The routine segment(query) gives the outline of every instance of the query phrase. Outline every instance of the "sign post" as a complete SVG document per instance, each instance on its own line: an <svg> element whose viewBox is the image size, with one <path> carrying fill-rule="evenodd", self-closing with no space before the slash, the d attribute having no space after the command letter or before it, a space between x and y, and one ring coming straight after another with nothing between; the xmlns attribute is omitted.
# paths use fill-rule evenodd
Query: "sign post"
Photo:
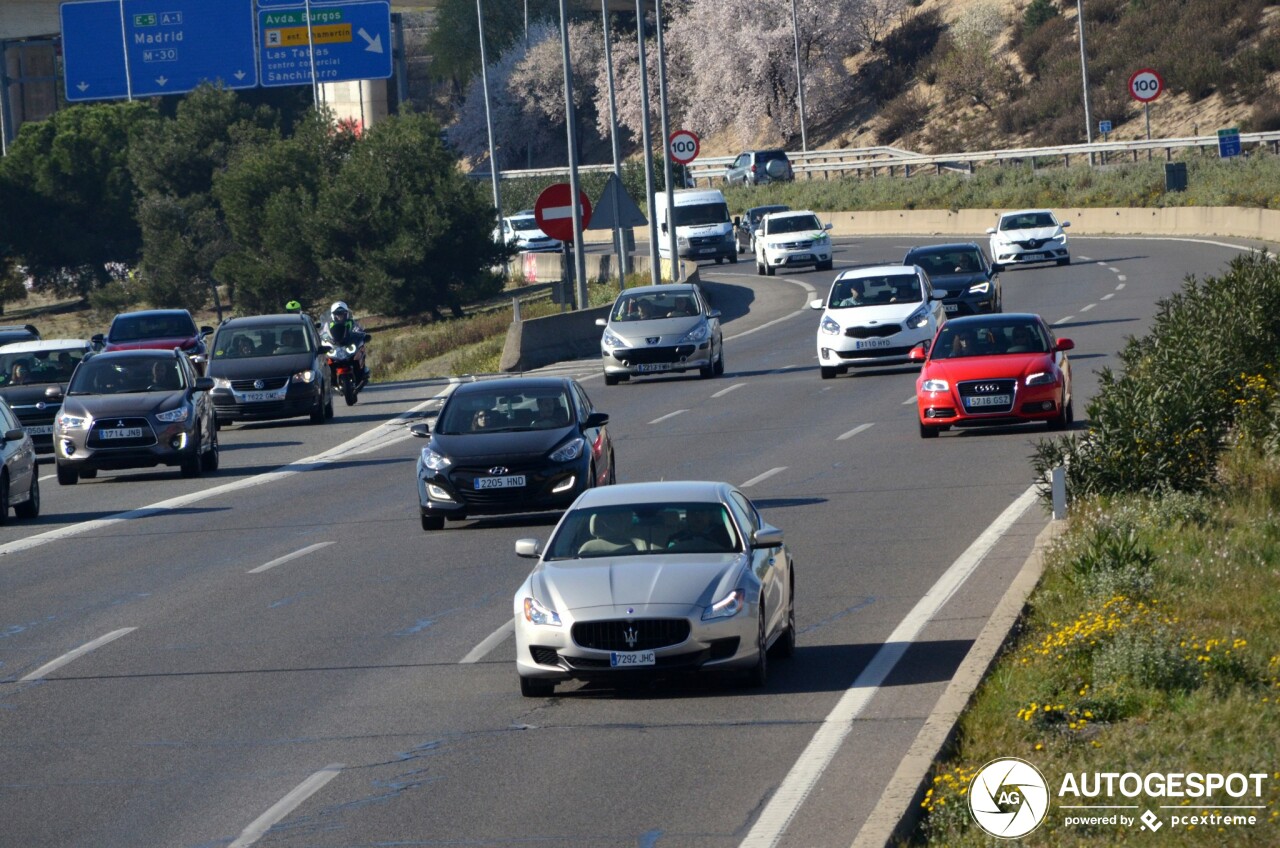
<svg viewBox="0 0 1280 848"><path fill-rule="evenodd" d="M1130 77L1128 83L1128 90L1131 97L1144 104L1146 123L1146 137L1148 141L1151 137L1150 122L1150 103L1159 97L1164 87L1164 80L1157 71L1151 68L1143 68L1134 72Z"/></svg>
<svg viewBox="0 0 1280 848"><path fill-rule="evenodd" d="M537 198L534 208L535 219L540 229L551 237L559 240L563 243L562 285L568 288L568 281L571 275L570 269L577 266L571 259L571 250L581 250L580 246L574 245L575 236L574 217L579 216L583 230L587 229L592 213L591 202L584 192L578 191L577 207L571 202L572 190L570 183L556 183L544 189ZM585 298L580 298L576 308L585 308Z"/></svg>

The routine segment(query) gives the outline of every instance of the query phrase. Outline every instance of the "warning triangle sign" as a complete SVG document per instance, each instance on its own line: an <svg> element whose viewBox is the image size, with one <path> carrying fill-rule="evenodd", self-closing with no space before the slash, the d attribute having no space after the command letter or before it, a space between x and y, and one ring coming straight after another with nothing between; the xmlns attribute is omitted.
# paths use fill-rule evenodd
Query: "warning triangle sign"
<svg viewBox="0 0 1280 848"><path fill-rule="evenodd" d="M594 211L587 230L608 230L616 227L629 228L647 225L648 221L635 203L630 197L615 174L610 174L605 187L599 199L593 206ZM617 209L617 220L614 212L615 198Z"/></svg>

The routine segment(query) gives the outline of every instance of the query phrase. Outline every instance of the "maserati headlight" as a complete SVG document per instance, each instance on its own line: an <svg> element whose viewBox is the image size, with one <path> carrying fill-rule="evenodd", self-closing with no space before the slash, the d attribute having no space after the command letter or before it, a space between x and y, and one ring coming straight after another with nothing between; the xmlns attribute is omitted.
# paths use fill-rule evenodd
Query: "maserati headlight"
<svg viewBox="0 0 1280 848"><path fill-rule="evenodd" d="M557 612L543 605L534 598L526 597L523 603L523 609L526 620L532 624L558 627L562 624Z"/></svg>
<svg viewBox="0 0 1280 848"><path fill-rule="evenodd" d="M934 379L928 379L923 382L922 387L922 391L929 392L945 392L949 391L949 384L946 380Z"/></svg>
<svg viewBox="0 0 1280 848"><path fill-rule="evenodd" d="M831 335L840 335L842 331L840 325L835 320L828 316L824 316L820 325L820 332Z"/></svg>
<svg viewBox="0 0 1280 848"><path fill-rule="evenodd" d="M923 327L928 323L929 313L928 308L923 305L912 313L905 323L908 328L915 329Z"/></svg>
<svg viewBox="0 0 1280 848"><path fill-rule="evenodd" d="M451 460L446 456L435 451L429 447L424 447L421 451L421 460L424 466L430 470L435 471L439 471L451 465Z"/></svg>
<svg viewBox="0 0 1280 848"><path fill-rule="evenodd" d="M292 382L297 383L312 383L316 376L314 370L305 370L293 374L291 378Z"/></svg>
<svg viewBox="0 0 1280 848"><path fill-rule="evenodd" d="M602 345L606 347L622 347L626 346L626 342L610 330L605 329L602 338Z"/></svg>
<svg viewBox="0 0 1280 848"><path fill-rule="evenodd" d="M170 423L182 422L187 420L191 413L190 406L184 405L173 410L157 413L155 417L161 422Z"/></svg>
<svg viewBox="0 0 1280 848"><path fill-rule="evenodd" d="M1026 386L1047 385L1051 385L1057 382L1055 375L1051 372L1037 372L1027 376L1026 381Z"/></svg>
<svg viewBox="0 0 1280 848"><path fill-rule="evenodd" d="M709 335L709 326L707 322L703 321L687 333L677 344L690 343L699 343L706 340Z"/></svg>
<svg viewBox="0 0 1280 848"><path fill-rule="evenodd" d="M59 428L65 430L72 430L85 428L89 420L88 416L77 416L69 414L65 412L60 412L56 422Z"/></svg>
<svg viewBox="0 0 1280 848"><path fill-rule="evenodd" d="M703 621L733 617L745 607L745 592L741 589L735 589L728 595L705 609L701 617Z"/></svg>
<svg viewBox="0 0 1280 848"><path fill-rule="evenodd" d="M970 294L985 294L989 291L991 286L989 281L984 281L970 286L967 291Z"/></svg>
<svg viewBox="0 0 1280 848"><path fill-rule="evenodd" d="M585 448L586 442L580 437L576 437L553 452L549 455L549 459L554 462L569 462L578 459L582 454Z"/></svg>

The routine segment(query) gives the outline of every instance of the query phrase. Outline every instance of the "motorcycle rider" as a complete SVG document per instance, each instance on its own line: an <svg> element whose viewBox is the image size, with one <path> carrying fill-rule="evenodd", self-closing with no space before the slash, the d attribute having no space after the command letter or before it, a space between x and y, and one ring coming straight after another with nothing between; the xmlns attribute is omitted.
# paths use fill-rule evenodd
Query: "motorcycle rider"
<svg viewBox="0 0 1280 848"><path fill-rule="evenodd" d="M357 345L358 349L356 355L365 381L369 378L369 371L366 365L363 343L364 331L345 302L337 301L331 305L328 318L321 330L322 338L336 346Z"/></svg>

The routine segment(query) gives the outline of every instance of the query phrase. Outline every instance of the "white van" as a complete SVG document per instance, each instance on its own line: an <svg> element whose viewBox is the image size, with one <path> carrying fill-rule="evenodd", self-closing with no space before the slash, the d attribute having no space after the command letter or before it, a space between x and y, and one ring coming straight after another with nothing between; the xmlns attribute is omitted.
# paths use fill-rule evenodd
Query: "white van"
<svg viewBox="0 0 1280 848"><path fill-rule="evenodd" d="M725 199L720 191L715 189L675 190L673 197L678 257L696 260L714 259L718 265L726 260L736 264L737 250L734 229ZM670 260L669 237L667 233L667 192L656 192L653 213L658 226L659 256Z"/></svg>

